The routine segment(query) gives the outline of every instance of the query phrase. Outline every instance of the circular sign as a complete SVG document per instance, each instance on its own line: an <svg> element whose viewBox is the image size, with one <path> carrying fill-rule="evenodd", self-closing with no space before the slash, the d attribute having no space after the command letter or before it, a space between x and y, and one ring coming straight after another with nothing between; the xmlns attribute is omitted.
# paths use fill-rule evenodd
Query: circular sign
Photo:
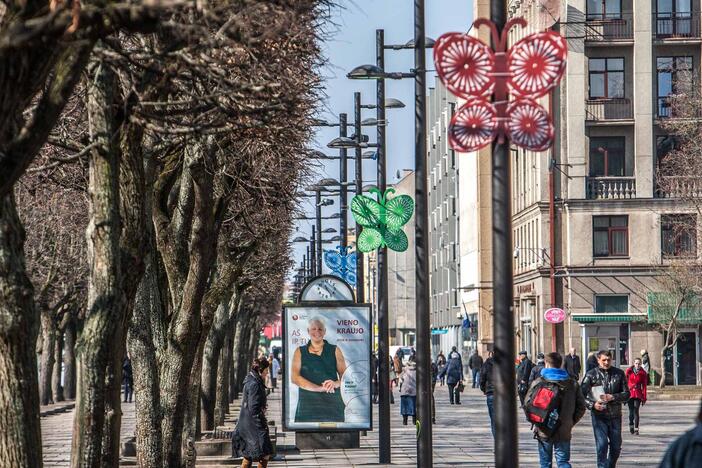
<svg viewBox="0 0 702 468"><path fill-rule="evenodd" d="M545 311L544 316L545 320L550 323L562 323L565 319L566 315L565 311L559 308L551 308Z"/></svg>

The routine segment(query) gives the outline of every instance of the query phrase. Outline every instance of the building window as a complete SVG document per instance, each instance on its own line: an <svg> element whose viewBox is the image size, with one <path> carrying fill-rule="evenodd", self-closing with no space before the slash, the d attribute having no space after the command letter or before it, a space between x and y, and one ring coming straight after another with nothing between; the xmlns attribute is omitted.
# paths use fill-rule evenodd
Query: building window
<svg viewBox="0 0 702 468"><path fill-rule="evenodd" d="M659 37L682 36L690 36L692 28L692 9L691 0L657 0L656 11L656 33Z"/></svg>
<svg viewBox="0 0 702 468"><path fill-rule="evenodd" d="M587 0L586 8L587 10L587 19L590 20L613 19L621 19L621 0Z"/></svg>
<svg viewBox="0 0 702 468"><path fill-rule="evenodd" d="M627 295L596 295L595 300L595 313L617 313L624 314L628 313L629 305L629 299Z"/></svg>
<svg viewBox="0 0 702 468"><path fill-rule="evenodd" d="M671 257L696 256L696 219L695 215L663 215L661 218L661 249L663 257Z"/></svg>
<svg viewBox="0 0 702 468"><path fill-rule="evenodd" d="M593 216L593 255L597 257L628 256L628 216Z"/></svg>
<svg viewBox="0 0 702 468"><path fill-rule="evenodd" d="M625 137L592 137L590 140L590 177L603 176L625 176Z"/></svg>
<svg viewBox="0 0 702 468"><path fill-rule="evenodd" d="M590 58L588 63L589 75L589 95L590 99L607 99L624 98L625 92L624 63L624 58Z"/></svg>
<svg viewBox="0 0 702 468"><path fill-rule="evenodd" d="M669 96L682 94L688 92L692 87L692 72L693 62L691 56L680 56L676 57L657 57L656 61L657 71L657 87L658 117L666 118L671 116L671 105Z"/></svg>

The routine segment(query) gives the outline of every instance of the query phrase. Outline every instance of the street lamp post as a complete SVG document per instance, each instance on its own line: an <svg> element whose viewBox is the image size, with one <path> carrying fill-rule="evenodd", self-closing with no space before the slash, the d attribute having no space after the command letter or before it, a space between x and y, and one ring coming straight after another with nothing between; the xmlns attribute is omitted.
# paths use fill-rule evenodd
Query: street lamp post
<svg viewBox="0 0 702 468"><path fill-rule="evenodd" d="M430 307L429 295L428 206L427 159L426 142L426 66L424 0L414 0L414 64L415 94L415 207L416 297L416 311L417 391L418 420L419 424L417 442L417 459L418 467L433 467L431 412L432 395L431 390Z"/></svg>
<svg viewBox="0 0 702 468"><path fill-rule="evenodd" d="M321 225L321 209L322 205L321 196L321 188L317 188L315 191L315 201L316 223L316 230L318 234L317 239L317 248L316 265L317 275L322 275L322 241L321 237L322 232Z"/></svg>
<svg viewBox="0 0 702 468"><path fill-rule="evenodd" d="M510 179L509 141L506 137L503 141L495 140L492 149L492 178L493 232L492 236L493 250L493 270L494 312L493 323L495 368L493 374L495 381L494 405L495 411L495 464L497 468L510 468L518 466L517 408L514 396L515 378L513 359L515 354L514 343L513 284L511 206ZM506 22L506 2L502 0L491 0L490 18L496 26L499 38ZM498 44L492 44L495 49Z"/></svg>
<svg viewBox="0 0 702 468"><path fill-rule="evenodd" d="M312 277L318 276L317 275L316 261L317 253L316 255L317 250L316 245L316 228L313 224L312 229L312 234L310 240L310 251L311 255L310 260L311 271ZM321 238L321 232L320 235Z"/></svg>
<svg viewBox="0 0 702 468"><path fill-rule="evenodd" d="M348 192L346 184L348 175L347 160L347 148L341 148L339 153L340 157L340 212L341 216L340 221L340 226L341 246L346 247L348 242L347 237L347 215L348 205L347 194ZM347 114L342 112L339 116L339 137L347 137Z"/></svg>
<svg viewBox="0 0 702 468"><path fill-rule="evenodd" d="M362 170L362 149L361 145L362 141L361 108L361 92L354 92L354 120L355 140L356 144L355 151L355 172L356 194L362 194L363 183ZM363 254L356 247L357 265L357 300L358 303L365 303L364 278L364 271ZM361 225L356 222L355 231L356 241L358 246L358 237L361 231Z"/></svg>

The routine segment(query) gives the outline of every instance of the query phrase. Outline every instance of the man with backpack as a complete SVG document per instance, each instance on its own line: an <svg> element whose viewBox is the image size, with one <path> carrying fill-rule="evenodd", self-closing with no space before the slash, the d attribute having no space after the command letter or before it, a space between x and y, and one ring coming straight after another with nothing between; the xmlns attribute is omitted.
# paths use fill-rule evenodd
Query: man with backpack
<svg viewBox="0 0 702 468"><path fill-rule="evenodd" d="M533 383L528 391L525 399L524 410L528 421L534 425L535 437L538 441L540 462L541 468L551 468L554 453L558 468L571 468L570 459L570 444L573 427L584 415L586 408L586 403L577 381L569 376L568 372L562 369L562 359L560 354L553 352L545 355L544 361L545 367Z"/></svg>
<svg viewBox="0 0 702 468"><path fill-rule="evenodd" d="M628 401L630 395L625 374L621 369L612 366L612 356L609 350L601 350L597 353L598 367L586 373L581 385L581 389L586 401L586 405L591 411L592 422L596 445L598 468L615 468L621 451L622 439L621 431L622 419L622 404Z"/></svg>

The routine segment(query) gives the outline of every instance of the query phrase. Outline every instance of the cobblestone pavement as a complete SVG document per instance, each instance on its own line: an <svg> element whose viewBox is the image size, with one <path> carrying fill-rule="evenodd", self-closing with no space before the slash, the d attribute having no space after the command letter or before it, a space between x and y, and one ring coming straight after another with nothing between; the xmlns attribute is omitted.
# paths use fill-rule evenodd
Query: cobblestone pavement
<svg viewBox="0 0 702 468"><path fill-rule="evenodd" d="M448 391L445 387L436 387L437 423L433 428L434 467L493 467L494 451L484 396L476 389L467 388L462 397L462 406L452 406L448 404ZM699 401L651 401L641 408L641 436L629 435L627 408L624 415L623 448L618 467L657 467L669 443L680 434L691 428L699 407ZM323 467L378 466L378 432L368 432L367 437L361 437L361 450L309 451L284 453L284 460L271 462L270 467L294 467L298 468ZM416 450L413 426L403 426L399 411L399 403L391 406L392 426L392 466L416 467ZM571 462L574 467L596 467L594 441L589 411L576 427L573 435ZM538 467L538 449L527 422L519 415L519 458L521 467ZM294 445L294 434L290 433L283 435L279 433L278 444ZM279 400L271 398L271 418L280 418ZM377 422L377 412L373 419Z"/></svg>

